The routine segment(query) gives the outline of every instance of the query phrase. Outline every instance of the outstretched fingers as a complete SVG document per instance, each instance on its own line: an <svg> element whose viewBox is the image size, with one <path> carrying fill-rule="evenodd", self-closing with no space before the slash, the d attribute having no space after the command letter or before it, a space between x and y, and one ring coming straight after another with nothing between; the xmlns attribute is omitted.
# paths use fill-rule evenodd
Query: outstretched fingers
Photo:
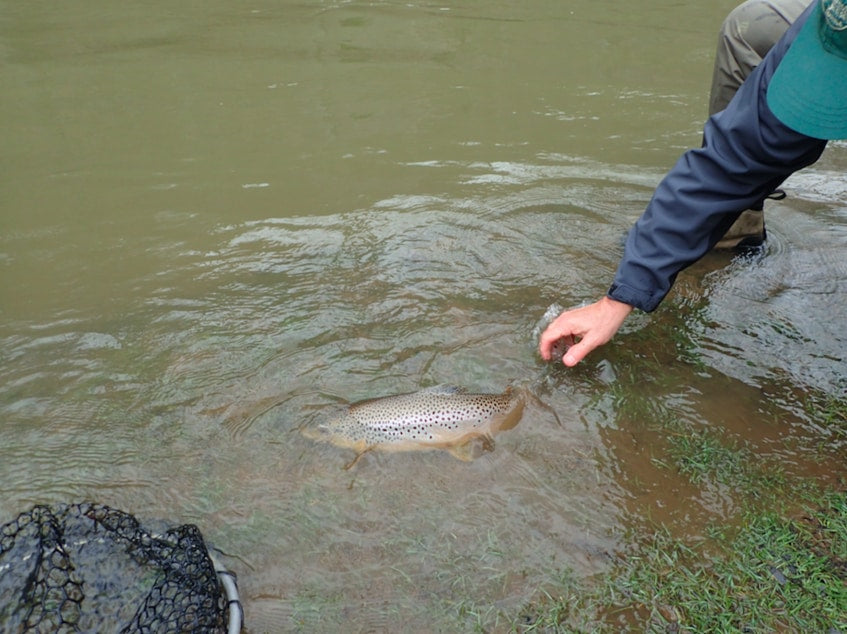
<svg viewBox="0 0 847 634"><path fill-rule="evenodd" d="M550 361L556 352L563 351L562 362L568 367L574 366L582 360L594 349L608 342L614 335L632 309L630 305L614 300L607 296L597 302L583 307L563 312L543 332L539 341L539 352L544 360Z"/></svg>

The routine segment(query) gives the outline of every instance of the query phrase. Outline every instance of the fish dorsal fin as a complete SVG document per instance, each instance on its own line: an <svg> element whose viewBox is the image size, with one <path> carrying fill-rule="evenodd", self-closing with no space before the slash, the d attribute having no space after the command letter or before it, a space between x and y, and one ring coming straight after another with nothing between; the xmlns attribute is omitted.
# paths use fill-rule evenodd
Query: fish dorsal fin
<svg viewBox="0 0 847 634"><path fill-rule="evenodd" d="M459 386L441 384L420 390L420 393L443 395L449 395L464 394L468 392L467 388Z"/></svg>

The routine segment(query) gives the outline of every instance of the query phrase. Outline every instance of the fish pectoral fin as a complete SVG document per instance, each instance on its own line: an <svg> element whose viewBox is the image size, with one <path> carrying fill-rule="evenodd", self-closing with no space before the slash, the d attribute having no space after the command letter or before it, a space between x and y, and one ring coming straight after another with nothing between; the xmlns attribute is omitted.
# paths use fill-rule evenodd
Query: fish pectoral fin
<svg viewBox="0 0 847 634"><path fill-rule="evenodd" d="M362 457L367 453L374 449L375 446L372 445L357 453L353 460L346 464L343 468L344 470L348 470L355 466Z"/></svg>
<svg viewBox="0 0 847 634"><path fill-rule="evenodd" d="M473 437L462 443L447 448L447 451L456 458L463 461L472 461L480 457L484 453L493 451L495 446L493 438L487 435L481 435Z"/></svg>

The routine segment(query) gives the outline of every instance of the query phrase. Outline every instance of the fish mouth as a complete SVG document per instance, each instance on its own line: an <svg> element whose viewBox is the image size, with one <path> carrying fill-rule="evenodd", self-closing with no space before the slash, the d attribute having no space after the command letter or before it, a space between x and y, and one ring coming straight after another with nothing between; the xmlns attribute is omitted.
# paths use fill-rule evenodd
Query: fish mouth
<svg viewBox="0 0 847 634"><path fill-rule="evenodd" d="M325 423L320 423L316 425L304 425L299 428L300 433L305 437L314 440L321 440L327 438L331 432L330 426Z"/></svg>

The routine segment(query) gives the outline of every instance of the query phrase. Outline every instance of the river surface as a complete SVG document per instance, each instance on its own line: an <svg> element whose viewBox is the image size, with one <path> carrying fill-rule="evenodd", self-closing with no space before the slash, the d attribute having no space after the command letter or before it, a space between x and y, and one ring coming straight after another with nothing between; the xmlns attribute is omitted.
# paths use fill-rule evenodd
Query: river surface
<svg viewBox="0 0 847 634"><path fill-rule="evenodd" d="M795 474L825 480L844 465L845 441L817 425L804 405L810 395L844 397L847 341L847 144L831 144L820 162L786 182L787 199L766 205L770 241L754 258L713 253L681 275L676 288L655 314L634 314L617 338L574 370L545 365L535 352L539 323L550 305L575 306L603 295L615 270L624 234L679 153L700 143L717 29L733 2L468 1L440 4L413 2L9 2L0 2L0 464L0 524L34 504L95 500L149 518L195 523L238 576L249 631L456 631L501 625L566 574L582 578L606 570L624 534L650 519L690 536L738 511L731 489L695 486L654 459L662 440L651 418L669 415L691 430L714 429ZM534 393L518 426L496 437L494 450L468 463L441 452L367 454L350 470L351 452L308 440L298 432L355 401L439 384L493 392L521 384Z"/></svg>

